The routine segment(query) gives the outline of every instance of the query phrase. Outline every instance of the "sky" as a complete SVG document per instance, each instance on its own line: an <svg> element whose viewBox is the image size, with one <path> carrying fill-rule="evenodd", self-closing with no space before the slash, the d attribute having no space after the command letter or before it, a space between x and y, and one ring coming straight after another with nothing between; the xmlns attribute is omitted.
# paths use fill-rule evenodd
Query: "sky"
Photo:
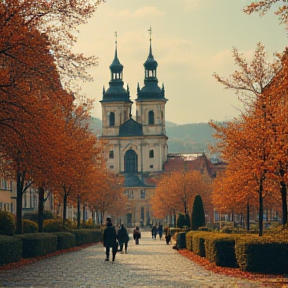
<svg viewBox="0 0 288 288"><path fill-rule="evenodd" d="M166 120L179 124L194 123L206 123L211 120L216 121L230 120L237 116L241 107L234 90L227 90L212 76L214 72L223 77L229 77L236 69L232 55L232 48L235 47L250 60L259 41L266 47L268 61L272 61L275 52L282 52L288 43L287 32L284 25L279 22L278 17L274 14L276 7L261 18L258 14L247 15L241 10L252 1L248 0L108 0L100 5L93 17L89 19L87 24L79 27L78 39L74 51L82 53L86 56L96 55L99 65L88 70L95 81L81 84L82 91L87 97L95 101L92 116L102 119L101 104L103 85L108 90L110 77L109 65L113 62L115 47L115 34L117 30L118 58L124 67L123 73L124 87L128 84L130 89L130 99L134 102L132 112L135 116L137 92L137 82L142 88L144 84L144 69L143 64L147 59L149 51L149 34L148 29L152 27L152 50L154 58L158 63L157 74L160 87L165 84L165 97L169 100L166 104Z"/></svg>

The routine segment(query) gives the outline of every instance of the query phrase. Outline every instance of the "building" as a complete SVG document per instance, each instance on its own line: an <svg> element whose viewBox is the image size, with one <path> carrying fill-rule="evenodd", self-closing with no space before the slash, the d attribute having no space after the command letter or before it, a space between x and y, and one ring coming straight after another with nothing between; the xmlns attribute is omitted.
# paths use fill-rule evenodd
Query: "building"
<svg viewBox="0 0 288 288"><path fill-rule="evenodd" d="M166 131L165 130L165 107L167 100L165 96L164 84L161 89L158 85L157 71L158 63L154 58L152 52L152 45L150 36L150 45L147 59L144 64L144 86L140 89L139 83L137 88L136 109L136 119L132 119L131 110L133 102L130 98L130 92L129 87L124 88L123 75L123 66L118 59L117 42L115 40L115 54L113 62L110 66L111 76L108 89L103 88L103 97L101 101L102 109L102 132L101 139L107 143L105 150L105 155L107 163L107 169L116 174L119 174L125 177L124 183L125 189L128 199L127 207L129 212L124 219L120 219L127 225L130 226L150 224L152 215L151 214L149 200L154 193L155 183L149 179L154 175L163 171L163 166L167 158L168 151Z"/></svg>

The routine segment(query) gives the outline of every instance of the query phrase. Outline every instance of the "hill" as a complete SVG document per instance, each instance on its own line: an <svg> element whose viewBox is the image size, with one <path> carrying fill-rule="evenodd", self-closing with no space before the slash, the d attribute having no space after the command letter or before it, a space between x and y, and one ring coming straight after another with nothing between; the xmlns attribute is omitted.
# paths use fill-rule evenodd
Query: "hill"
<svg viewBox="0 0 288 288"><path fill-rule="evenodd" d="M208 123L193 123L181 125L172 122L166 121L166 133L168 137L168 149L169 153L197 153L205 151L208 155L208 149L209 145L212 145L215 141L212 136L214 131ZM99 118L91 117L91 130L98 135L101 134L102 122Z"/></svg>
<svg viewBox="0 0 288 288"><path fill-rule="evenodd" d="M212 136L215 132L213 128L212 129L208 123L191 123L189 124L180 125L174 126L167 126L166 129L167 136L169 137L168 142L168 149L169 153L197 153L205 151L208 154L208 146L214 144L215 140Z"/></svg>

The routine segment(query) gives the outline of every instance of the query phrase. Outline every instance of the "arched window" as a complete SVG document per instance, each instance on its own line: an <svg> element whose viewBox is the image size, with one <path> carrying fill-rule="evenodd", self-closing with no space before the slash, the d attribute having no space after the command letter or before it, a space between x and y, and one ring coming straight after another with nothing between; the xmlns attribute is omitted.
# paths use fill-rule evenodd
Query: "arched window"
<svg viewBox="0 0 288 288"><path fill-rule="evenodd" d="M110 112L108 116L109 118L109 126L115 126L115 113L114 112Z"/></svg>
<svg viewBox="0 0 288 288"><path fill-rule="evenodd" d="M133 173L138 171L138 160L136 152L134 150L130 149L129 151L128 149L124 156L124 172L127 173Z"/></svg>
<svg viewBox="0 0 288 288"><path fill-rule="evenodd" d="M152 109L150 112L149 110L148 117L148 124L150 125L154 125L154 112Z"/></svg>

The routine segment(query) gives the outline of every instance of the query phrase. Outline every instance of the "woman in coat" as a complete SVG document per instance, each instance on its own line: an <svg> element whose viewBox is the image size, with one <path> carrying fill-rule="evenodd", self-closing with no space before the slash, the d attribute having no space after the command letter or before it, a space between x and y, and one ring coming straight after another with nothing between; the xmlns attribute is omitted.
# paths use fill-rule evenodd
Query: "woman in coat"
<svg viewBox="0 0 288 288"><path fill-rule="evenodd" d="M129 237L128 233L126 229L123 224L122 224L118 231L118 240L120 248L119 250L122 254L123 252L123 246L125 243L125 253L127 253L127 252Z"/></svg>
<svg viewBox="0 0 288 288"><path fill-rule="evenodd" d="M139 239L141 238L141 234L140 230L138 226L137 225L133 232L133 239L135 240L135 244L138 245L139 243Z"/></svg>

